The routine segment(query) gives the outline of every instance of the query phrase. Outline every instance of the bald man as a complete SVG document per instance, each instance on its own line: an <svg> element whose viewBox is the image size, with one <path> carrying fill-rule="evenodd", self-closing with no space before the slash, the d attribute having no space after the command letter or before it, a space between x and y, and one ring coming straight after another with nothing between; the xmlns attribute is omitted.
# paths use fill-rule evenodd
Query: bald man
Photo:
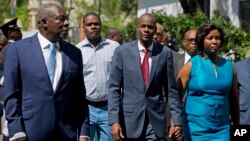
<svg viewBox="0 0 250 141"><path fill-rule="evenodd" d="M108 40L109 39L113 40L117 42L121 45L123 43L123 39L122 34L120 30L116 28L109 28L106 32L105 36Z"/></svg>
<svg viewBox="0 0 250 141"><path fill-rule="evenodd" d="M164 30L163 26L159 23L156 23L156 31L153 37L153 41L155 42L162 43L162 41L164 37Z"/></svg>
<svg viewBox="0 0 250 141"><path fill-rule="evenodd" d="M196 34L197 30L195 29L188 29L184 34L182 42L183 48L184 50L184 54L178 54L174 60L174 64L175 78L177 77L178 72L183 65L187 62L188 62L189 59L194 56L198 53L197 45L195 41L196 37Z"/></svg>
<svg viewBox="0 0 250 141"><path fill-rule="evenodd" d="M165 105L163 98L162 87L164 87L169 101L171 115L175 125L173 128L174 132L170 136L180 137L181 129L181 119L182 111L180 98L177 92L173 69L172 53L170 49L158 43L153 42L153 37L156 31L156 22L155 17L151 14L146 13L139 17L137 27L138 39L124 44L117 48L114 54L109 81L109 100L108 104L109 110L109 123L112 127L111 132L114 140L119 141L123 139L127 141L143 140L150 141L154 140L161 141L166 141L166 129L167 129Z"/></svg>
<svg viewBox="0 0 250 141"><path fill-rule="evenodd" d="M78 140L83 141L87 141L89 137L89 114L87 105L85 99L85 87L83 79L81 51L74 46L62 40L62 34L66 35L68 31L69 23L67 15L63 7L54 3L47 3L39 7L37 15L38 33L28 38L16 42L9 46L6 53L4 76L5 76L5 85L4 90L5 100L4 107L6 111L6 118L8 122L9 137L11 141L74 141Z"/></svg>

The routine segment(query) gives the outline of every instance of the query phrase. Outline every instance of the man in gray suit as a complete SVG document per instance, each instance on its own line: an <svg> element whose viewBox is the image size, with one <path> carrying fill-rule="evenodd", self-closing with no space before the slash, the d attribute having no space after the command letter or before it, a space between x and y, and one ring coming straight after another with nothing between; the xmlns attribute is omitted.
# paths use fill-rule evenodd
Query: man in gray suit
<svg viewBox="0 0 250 141"><path fill-rule="evenodd" d="M238 62L235 65L237 71L238 83L238 88L240 99L240 124L246 125L250 125L250 89L249 85L250 81L250 57L246 59Z"/></svg>
<svg viewBox="0 0 250 141"><path fill-rule="evenodd" d="M144 140L149 141L154 140L161 141L165 141L166 130L167 126L166 119L166 114L162 91L163 85L169 98L168 99L171 116L175 125L173 127L171 137L180 138L181 134L181 122L182 110L180 97L177 92L176 83L174 76L172 53L170 49L160 44L153 42L153 37L156 31L156 21L153 15L146 13L139 17L138 20L137 31L139 39L137 40L126 43L116 49L113 58L109 82L109 100L108 104L109 118L109 123L111 126L111 133L115 141L126 140Z"/></svg>

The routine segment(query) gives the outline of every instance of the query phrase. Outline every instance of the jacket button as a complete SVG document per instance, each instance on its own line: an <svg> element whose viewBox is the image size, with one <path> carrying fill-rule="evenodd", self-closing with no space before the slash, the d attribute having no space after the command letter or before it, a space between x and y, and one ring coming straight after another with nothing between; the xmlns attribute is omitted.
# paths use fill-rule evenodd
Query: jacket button
<svg viewBox="0 0 250 141"><path fill-rule="evenodd" d="M52 115L55 115L55 112L52 112Z"/></svg>

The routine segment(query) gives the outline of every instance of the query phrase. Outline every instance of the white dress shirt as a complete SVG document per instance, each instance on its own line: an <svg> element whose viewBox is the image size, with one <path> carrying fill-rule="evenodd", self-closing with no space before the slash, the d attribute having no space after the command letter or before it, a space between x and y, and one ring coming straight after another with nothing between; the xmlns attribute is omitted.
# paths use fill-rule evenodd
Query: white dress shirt
<svg viewBox="0 0 250 141"><path fill-rule="evenodd" d="M186 64L189 60L191 57L185 50L184 54L185 60L184 59L184 64Z"/></svg>
<svg viewBox="0 0 250 141"><path fill-rule="evenodd" d="M152 57L153 43L149 46L151 47L148 47L148 55L149 69L149 74L150 74L152 63ZM140 54L141 61L141 65L143 63L143 59L145 55L144 51L145 47L143 47L143 44L142 46L139 40L138 41L138 46Z"/></svg>
<svg viewBox="0 0 250 141"><path fill-rule="evenodd" d="M59 42L54 43L56 44L56 57L55 70L53 82L53 89L55 92L56 87L61 76L62 70L62 56L59 44ZM44 37L38 32L38 38L42 51L44 58L46 60L45 58L48 58L49 54L49 47L51 43L51 42Z"/></svg>

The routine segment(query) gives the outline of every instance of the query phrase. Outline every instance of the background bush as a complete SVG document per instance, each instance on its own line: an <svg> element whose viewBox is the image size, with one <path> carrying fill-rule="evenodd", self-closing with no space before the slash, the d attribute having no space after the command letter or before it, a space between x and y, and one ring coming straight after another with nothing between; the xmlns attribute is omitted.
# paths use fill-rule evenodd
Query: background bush
<svg viewBox="0 0 250 141"><path fill-rule="evenodd" d="M200 12L198 12L191 14L183 14L176 17L166 15L162 10L153 12L158 22L162 24L166 32L168 32L169 35L181 48L183 35L186 30L192 28L198 28L203 24L206 22L212 22L218 25L224 30L225 34L225 42L224 46L221 50L220 53L221 55L230 54L230 52L234 52L235 56L234 61L237 61L247 57L250 56L250 33L243 30L239 28L234 27L231 22L229 18L221 15L218 11L215 11L212 18L209 20L204 13ZM135 19L125 27L123 31L125 36L123 38L127 41L132 39L136 39L136 21Z"/></svg>

